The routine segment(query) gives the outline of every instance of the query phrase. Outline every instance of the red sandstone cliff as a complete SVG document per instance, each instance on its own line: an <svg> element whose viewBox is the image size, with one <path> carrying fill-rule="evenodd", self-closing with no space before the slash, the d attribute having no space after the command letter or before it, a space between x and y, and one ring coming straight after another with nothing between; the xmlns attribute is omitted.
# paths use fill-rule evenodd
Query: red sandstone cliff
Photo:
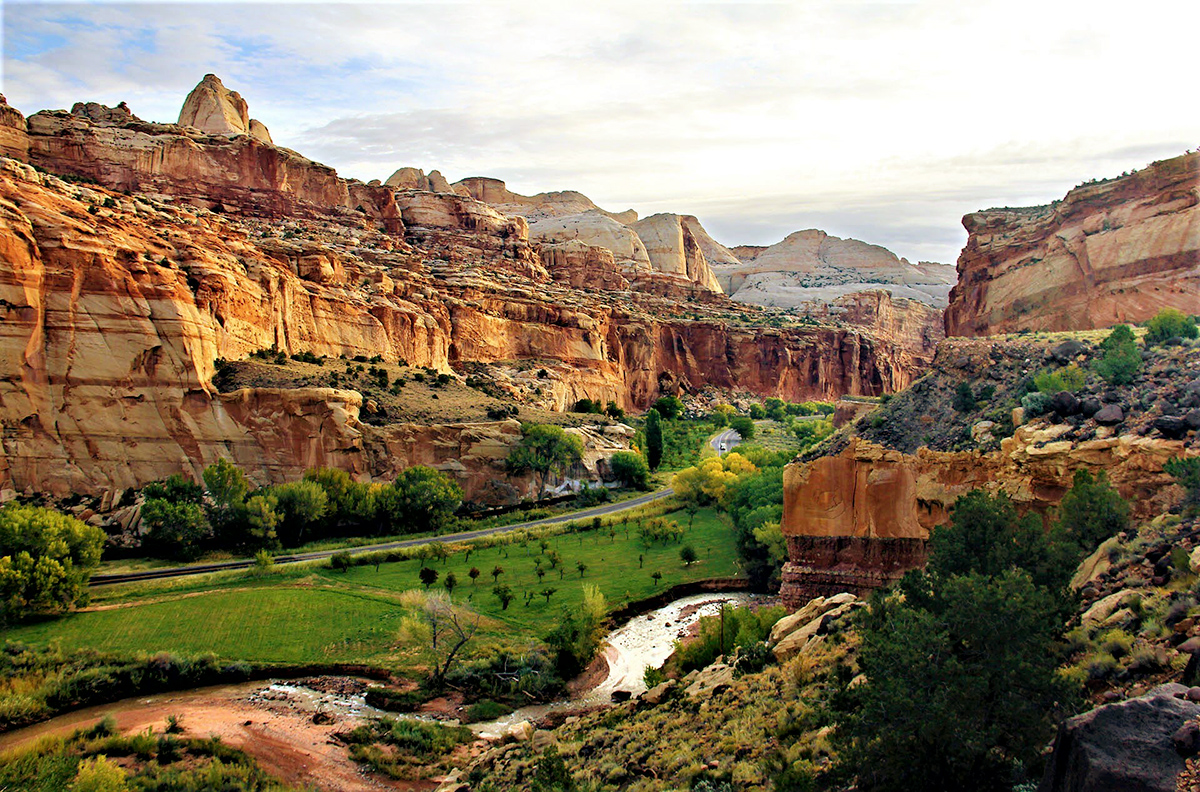
<svg viewBox="0 0 1200 792"><path fill-rule="evenodd" d="M1078 187L1050 207L992 210L967 215L962 221L970 235L957 264L959 277L944 315L948 336L979 336L1023 330L1061 330L1088 329L1146 320L1166 306L1195 314L1200 306L1200 152L1152 164L1145 169L1117 179Z"/></svg>

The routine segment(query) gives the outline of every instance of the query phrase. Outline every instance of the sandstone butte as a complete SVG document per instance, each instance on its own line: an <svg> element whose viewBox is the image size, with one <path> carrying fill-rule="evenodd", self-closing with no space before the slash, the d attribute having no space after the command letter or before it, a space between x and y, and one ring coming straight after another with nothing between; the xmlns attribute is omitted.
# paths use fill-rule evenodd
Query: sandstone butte
<svg viewBox="0 0 1200 792"><path fill-rule="evenodd" d="M216 134L139 120L126 109L79 104L71 111L39 112L26 121L10 108L0 112L0 142L15 159L0 160L0 353L5 359L0 387L4 453L0 465L0 492L107 495L183 470L193 474L222 456L244 466L258 483L287 480L318 464L344 468L365 479L389 479L404 466L427 461L454 472L471 497L484 498L519 430L512 420L453 425L370 425L360 420L362 397L356 392L324 387L243 389L223 394L212 383L215 359L237 360L272 345L287 354L376 355L449 373L466 364L501 365L530 360L552 371L546 396L559 410L586 396L639 410L664 393L688 393L707 386L799 400L897 391L928 367L930 349L886 336L898 325L886 299L856 315L861 325L826 320L802 327L761 327L744 321L745 310L696 282L646 268L631 284L609 249L568 241L542 244L530 239L527 222L465 195L341 180L332 169L248 134ZM617 438L589 437L589 453L598 454Z"/></svg>
<svg viewBox="0 0 1200 792"><path fill-rule="evenodd" d="M815 229L796 231L772 246L741 246L728 250L731 258L714 261L713 271L725 292L739 302L771 306L812 308L858 291L879 289L887 291L895 298L913 300L936 309L945 308L950 288L955 284L954 267L925 261L914 264L883 247L852 239L843 239Z"/></svg>
<svg viewBox="0 0 1200 792"><path fill-rule="evenodd" d="M1200 152L1154 163L1127 176L1078 187L1050 206L1015 209L994 209L966 215L962 222L970 235L957 263L959 277L945 313L945 330L949 336L981 336L1026 330L1070 330L1106 327L1117 323L1144 321L1166 306L1192 314L1200 313Z"/></svg>

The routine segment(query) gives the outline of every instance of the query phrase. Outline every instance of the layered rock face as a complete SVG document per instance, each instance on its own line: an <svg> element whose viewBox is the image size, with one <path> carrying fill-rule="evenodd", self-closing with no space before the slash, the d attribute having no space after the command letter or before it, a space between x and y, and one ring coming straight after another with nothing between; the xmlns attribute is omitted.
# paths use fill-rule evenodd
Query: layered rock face
<svg viewBox="0 0 1200 792"><path fill-rule="evenodd" d="M1083 442L1061 441L1062 429L1031 426L1018 428L1012 437L1004 439L998 452L939 452L923 449L908 455L854 437L838 454L786 467L784 480L785 498L782 526L789 548L789 562L784 565L782 595L789 607L796 607L811 597L844 591L861 594L896 580L907 570L925 564L925 543L932 528L947 523L953 502L974 488L1006 492L1021 508L1047 515L1070 487L1076 470L1105 470L1112 485L1131 502L1135 516L1148 517L1165 511L1173 501L1172 478L1161 470L1164 462L1187 453L1184 442L1122 434Z"/></svg>
<svg viewBox="0 0 1200 792"><path fill-rule="evenodd" d="M941 312L919 301L895 298L886 290L852 292L827 303L815 305L807 312L809 316L826 318L867 330L878 337L888 339L892 345L909 356L914 369L924 370L934 359L938 343L944 338Z"/></svg>
<svg viewBox="0 0 1200 792"><path fill-rule="evenodd" d="M540 244L539 252L543 265L551 277L579 289L585 288L618 291L629 290L630 283L617 264L611 250L574 240L565 242Z"/></svg>
<svg viewBox="0 0 1200 792"><path fill-rule="evenodd" d="M24 161L28 161L29 147L26 119L19 111L8 105L7 101L4 96L0 93L0 155Z"/></svg>
<svg viewBox="0 0 1200 792"><path fill-rule="evenodd" d="M593 246L608 249L627 278L648 275L652 270L649 255L639 235L630 228L597 211L589 211L580 214L546 217L530 221L529 230L532 239L543 244L565 242L575 240Z"/></svg>
<svg viewBox="0 0 1200 792"><path fill-rule="evenodd" d="M311 217L348 214L359 211L395 232L402 229L390 189L351 183L338 177L335 170L247 134L230 136L198 133L179 126L141 122L127 112L100 112L86 109L82 112L41 111L28 119L29 162L56 173L87 177L112 190L185 197L201 207L259 215Z"/></svg>
<svg viewBox="0 0 1200 792"><path fill-rule="evenodd" d="M1146 320L1163 308L1172 307L1193 315L1200 307L1200 152L1155 163L1126 177L1075 188L1062 200L1047 207L990 210L967 215L962 221L970 235L958 262L959 280L944 316L949 336L981 336L1025 330L1065 330L1088 329Z"/></svg>
<svg viewBox="0 0 1200 792"><path fill-rule="evenodd" d="M421 435L415 428L363 427L360 394L331 388L252 388L220 395L211 383L216 358L237 359L272 346L286 353L379 356L445 371L464 362L543 361L554 368L551 396L559 409L585 396L640 409L659 396L709 384L798 400L901 389L919 373L898 350L858 331L834 328L786 330L734 326L721 319L720 308L687 307L711 312L706 322L684 319L679 304L628 291L620 301L590 299L548 278L521 237L523 222L456 195L431 203L430 193L400 193L400 209L411 224L406 242L360 216L344 225L290 220L286 234L279 226L140 196L123 196L74 185L6 159L0 175L0 306L0 352L7 358L0 393L5 455L0 482L2 490L97 493L134 486L182 470L194 473L221 456L245 466L259 482L285 480L314 465L335 465L365 476L385 478L420 456L400 454L401 435ZM496 430L458 426L431 429L446 447L445 466L454 455L475 460L459 477L470 494L496 476L483 454L450 443L495 446L495 440L471 439Z"/></svg>
<svg viewBox="0 0 1200 792"><path fill-rule="evenodd" d="M926 262L913 264L882 247L855 240L831 236L820 230L811 229L793 233L779 243L767 247L741 246L730 251L740 260L733 262L714 262L714 272L727 294L737 301L769 306L811 308L857 291L883 289L895 297L914 300L936 308L945 307L950 289L955 284L955 272L952 266Z"/></svg>
<svg viewBox="0 0 1200 792"><path fill-rule="evenodd" d="M1077 471L1102 472L1131 506L1135 518L1148 518L1164 513L1181 494L1163 467L1169 459L1200 454L1200 436L1187 428L1200 426L1200 380L1189 381L1186 372L1194 370L1200 351L1183 348L1147 352L1146 374L1125 388L1102 387L1100 395L1063 396L1061 410L1023 424L1022 409L1015 409L1017 427L1011 431L1001 425L1022 395L1026 375L1042 365L1087 364L1087 345L1017 339L1002 343L970 339L948 339L940 345L930 374L855 425L847 437L785 468L783 529L790 553L783 575L785 600L794 606L811 597L838 591L861 592L887 584L925 561L924 543L933 527L947 524L954 501L972 489L1006 493L1021 512L1037 512L1047 524ZM957 384L966 382L977 394L986 385L993 393L990 403L963 414L952 405ZM1105 416L1105 408L1119 416L1114 421Z"/></svg>
<svg viewBox="0 0 1200 792"><path fill-rule="evenodd" d="M181 126L192 127L209 134L218 135L230 135L247 134L267 144L273 143L267 128L260 121L250 118L247 103L238 92L228 90L214 74L207 74L185 99L177 123Z"/></svg>
<svg viewBox="0 0 1200 792"><path fill-rule="evenodd" d="M708 291L722 293L722 288L715 277L693 229L702 230L694 218L671 214L656 214L632 224L631 228L635 231L644 245L652 267L657 272L689 281ZM717 245L704 232L703 237L710 247Z"/></svg>

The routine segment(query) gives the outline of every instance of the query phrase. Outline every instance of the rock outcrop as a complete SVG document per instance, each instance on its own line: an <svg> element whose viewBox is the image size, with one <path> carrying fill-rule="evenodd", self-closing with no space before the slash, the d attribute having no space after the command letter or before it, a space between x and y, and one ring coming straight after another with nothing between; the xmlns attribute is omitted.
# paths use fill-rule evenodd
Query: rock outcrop
<svg viewBox="0 0 1200 792"><path fill-rule="evenodd" d="M950 289L955 283L955 272L952 266L927 262L913 264L882 247L851 239L841 239L815 229L794 232L780 242L767 247L741 246L730 250L740 260L735 262L713 261L714 273L727 293L736 301L769 306L810 308L858 291L879 289L889 291L893 297L915 300L935 308L945 307Z"/></svg>
<svg viewBox="0 0 1200 792"><path fill-rule="evenodd" d="M358 211L395 233L403 230L389 189L351 183L339 178L334 169L306 159L291 151L268 144L250 135L208 135L177 126L120 119L123 114L104 113L76 114L60 111L40 111L29 118L29 162L54 173L89 178L110 190L166 195L189 200L196 205L221 211L238 211L255 215L312 217L349 214Z"/></svg>
<svg viewBox="0 0 1200 792"><path fill-rule="evenodd" d="M581 289L585 288L618 291L629 290L630 282L623 274L609 249L587 244L577 239L559 243L544 243L539 246L539 253L543 265L553 279L569 284L573 288Z"/></svg>
<svg viewBox="0 0 1200 792"><path fill-rule="evenodd" d="M1195 753L1195 745L1181 753L1176 738L1179 731L1200 717L1200 706L1189 695L1189 688L1171 683L1160 686L1144 696L1102 706L1064 721L1060 726L1039 792L1170 792L1187 787L1177 786L1177 779L1185 769L1185 757Z"/></svg>
<svg viewBox="0 0 1200 792"><path fill-rule="evenodd" d="M636 232L601 212L593 210L578 214L544 217L530 222L529 231L532 240L542 243L555 243L577 240L586 244L610 250L616 262L627 277L649 274L652 270L649 256L642 241Z"/></svg>
<svg viewBox="0 0 1200 792"><path fill-rule="evenodd" d="M693 229L699 230L710 247L715 244L702 229L694 218L662 213L651 216L630 225L645 247L652 269L656 272L697 284L701 289L722 294L721 287L714 275Z"/></svg>
<svg viewBox="0 0 1200 792"><path fill-rule="evenodd" d="M1021 209L996 209L967 215L962 221L970 235L957 264L959 276L944 317L948 336L981 336L1025 330L1071 330L1107 327L1117 323L1144 321L1166 306L1192 314L1200 312L1200 152L1161 161L1121 178L1080 186L1050 206Z"/></svg>
<svg viewBox="0 0 1200 792"><path fill-rule="evenodd" d="M29 153L29 145L26 120L21 112L10 106L4 96L0 93L0 156L12 158L22 161L28 161Z"/></svg>
<svg viewBox="0 0 1200 792"><path fill-rule="evenodd" d="M1008 355L984 341L951 340L939 347L932 375L879 409L878 421L868 419L857 425L858 434L814 458L793 463L785 469L783 530L790 554L783 573L783 598L793 607L814 596L846 591L859 594L897 579L907 570L925 563L925 542L932 528L948 523L950 509L958 497L973 489L1008 493L1020 510L1040 513L1047 522L1078 470L1104 471L1112 485L1131 503L1135 517L1150 517L1164 512L1179 495L1162 466L1171 458L1194 455L1200 450L1191 434L1177 439L1155 429L1157 420L1152 414L1113 429L1092 418L1076 415L1069 422L1057 414L1017 426L1010 436L994 439L981 421L936 407L954 389L943 382L971 382L970 372L994 384L996 399L1009 392L1005 377L1012 374L1014 387L1029 369L1034 345L1015 341ZM979 447L973 450L931 450L921 432L938 432L938 437L963 437L965 421ZM1158 383L1159 402L1176 411L1193 397L1165 377ZM1111 392L1107 398L1154 401L1140 385L1131 393ZM1187 366L1186 352L1155 365L1155 372ZM1046 350L1047 356L1057 354L1061 345ZM1073 345L1076 354L1083 353L1083 345Z"/></svg>
<svg viewBox="0 0 1200 792"><path fill-rule="evenodd" d="M186 98L180 112L177 123L181 126L194 128L212 135L235 135L246 134L268 144L273 142L267 129L260 121L250 118L247 103L238 92L228 90L217 76L208 73Z"/></svg>

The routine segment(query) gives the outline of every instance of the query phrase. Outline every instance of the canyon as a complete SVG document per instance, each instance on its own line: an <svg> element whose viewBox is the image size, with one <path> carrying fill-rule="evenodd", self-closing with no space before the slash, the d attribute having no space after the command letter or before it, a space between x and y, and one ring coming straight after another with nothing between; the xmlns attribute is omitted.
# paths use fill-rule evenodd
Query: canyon
<svg viewBox="0 0 1200 792"><path fill-rule="evenodd" d="M962 221L970 236L958 261L958 278L945 312L945 329L948 336L980 336L1031 330L1081 330L1147 320L1163 308L1175 308L1191 315L1200 312L1200 153L1191 153L1154 163L1132 174L1075 187L1061 200L1042 207L992 209L966 215Z"/></svg>
<svg viewBox="0 0 1200 792"><path fill-rule="evenodd" d="M266 348L292 355L375 358L461 378L467 366L510 382L528 363L546 374L534 387L513 389L539 408L562 411L584 397L641 410L661 395L693 393L703 386L795 400L893 392L905 388L927 365L934 347L903 308L883 296L817 320L773 319L724 298L704 254L717 248L692 217L661 214L638 222L650 245L626 225L634 215L608 215L574 193L537 198L545 216L532 222L496 208L520 202L500 184L472 179L441 192L443 180L416 170L392 177L393 186L350 181L253 131L244 100L208 76L184 104L180 126L141 121L127 108L78 103L71 111L37 112L27 120L9 107L0 115L7 158L0 168L0 292L5 373L0 389L4 450L0 492L107 496L181 470L193 474L222 456L242 465L258 484L285 480L319 464L345 468L362 478L388 480L404 465L429 462L454 473L471 499L485 499L518 432L511 419L377 427L364 420L364 395L311 380L290 388L249 387L223 393L212 383L218 361L237 361ZM539 225L580 207L586 217L609 223L629 247L535 233ZM617 447L593 437L590 450Z"/></svg>

